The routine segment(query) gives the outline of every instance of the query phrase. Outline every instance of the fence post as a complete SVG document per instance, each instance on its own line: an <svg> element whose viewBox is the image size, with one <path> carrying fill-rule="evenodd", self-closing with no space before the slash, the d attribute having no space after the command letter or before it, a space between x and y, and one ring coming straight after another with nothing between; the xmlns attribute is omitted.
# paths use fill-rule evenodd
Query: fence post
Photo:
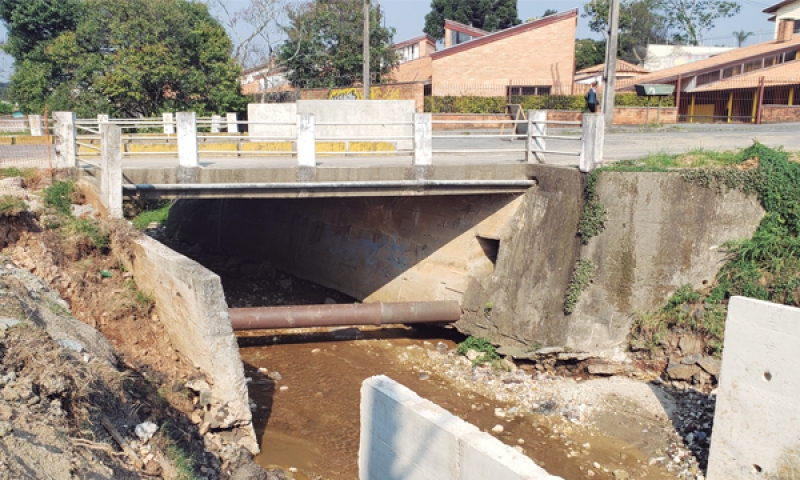
<svg viewBox="0 0 800 480"><path fill-rule="evenodd" d="M221 129L222 119L222 117L218 115L212 115L211 128L211 133L220 133Z"/></svg>
<svg viewBox="0 0 800 480"><path fill-rule="evenodd" d="M297 177L298 181L310 181L314 179L316 168L316 144L315 119L313 114L305 113L298 113L297 117L296 134L297 168Z"/></svg>
<svg viewBox="0 0 800 480"><path fill-rule="evenodd" d="M546 150L546 139L544 138L547 133L547 110L530 110L528 113L528 119L526 143L526 161L532 163L534 159L540 163L545 163L545 153L541 153Z"/></svg>
<svg viewBox="0 0 800 480"><path fill-rule="evenodd" d="M110 121L109 115L105 114L98 114L97 117L98 124L106 123Z"/></svg>
<svg viewBox="0 0 800 480"><path fill-rule="evenodd" d="M605 127L605 118L603 114L597 113L593 114L589 113L584 113L582 123L582 142L579 166L580 171L587 173L592 171L599 164L603 163L603 154Z"/></svg>
<svg viewBox="0 0 800 480"><path fill-rule="evenodd" d="M77 166L77 157L76 159L77 148L76 115L72 112L54 112L53 117L56 123L54 135L56 163L54 168L70 168Z"/></svg>
<svg viewBox="0 0 800 480"><path fill-rule="evenodd" d="M177 174L178 183L196 183L199 178L199 161L197 137L196 112L177 112L176 116L177 132L177 140L179 163Z"/></svg>
<svg viewBox="0 0 800 480"><path fill-rule="evenodd" d="M227 129L228 133L238 133L239 131L237 121L237 113L227 113L226 115L227 125Z"/></svg>
<svg viewBox="0 0 800 480"><path fill-rule="evenodd" d="M110 218L123 218L122 185L122 159L121 128L117 125L102 123L100 129L102 133L102 154L101 167L102 171L101 188L102 196Z"/></svg>
<svg viewBox="0 0 800 480"><path fill-rule="evenodd" d="M29 115L28 118L29 122L30 134L34 137L43 136L42 121L42 115Z"/></svg>
<svg viewBox="0 0 800 480"><path fill-rule="evenodd" d="M429 166L433 164L432 147L432 113L413 113L413 164L416 166Z"/></svg>
<svg viewBox="0 0 800 480"><path fill-rule="evenodd" d="M174 120L173 113L162 113L163 131L164 134L171 135L175 134L175 125Z"/></svg>

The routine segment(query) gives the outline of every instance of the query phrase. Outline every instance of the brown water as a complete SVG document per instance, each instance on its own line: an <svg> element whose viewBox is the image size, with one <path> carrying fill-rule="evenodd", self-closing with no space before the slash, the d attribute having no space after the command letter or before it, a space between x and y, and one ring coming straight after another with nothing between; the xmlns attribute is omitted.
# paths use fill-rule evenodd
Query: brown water
<svg viewBox="0 0 800 480"><path fill-rule="evenodd" d="M504 405L468 391L458 391L449 380L432 376L426 380L420 380L419 370L397 361L397 356L413 345L432 349L436 342L443 341L453 348L455 344L442 329L414 330L398 327L379 331L340 330L331 333L313 332L298 334L270 332L265 337L253 332L242 334L239 339L247 375L253 378L249 393L257 405L253 418L263 451L255 460L264 467L296 468L295 478L358 479L357 458L359 443L359 408L361 383L370 376L384 374L405 385L419 394L485 431L502 422L505 429L497 438L515 447L522 438L524 453L549 472L567 479L586 478L589 468L597 473L593 478L614 478L612 473L592 467L595 461L611 470L624 469L634 478L676 478L657 467L648 467L648 450L616 438L568 426L569 435L562 434L563 421L542 416L516 418L511 421L500 421L494 415L494 408ZM591 454L568 458L568 452L587 442L591 444ZM283 380L275 381L259 372L260 367L279 372Z"/></svg>

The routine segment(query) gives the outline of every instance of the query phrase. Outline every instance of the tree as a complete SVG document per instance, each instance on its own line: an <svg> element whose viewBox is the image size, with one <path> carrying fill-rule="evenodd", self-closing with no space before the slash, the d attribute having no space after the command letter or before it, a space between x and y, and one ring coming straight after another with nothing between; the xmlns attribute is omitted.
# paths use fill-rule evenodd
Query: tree
<svg viewBox="0 0 800 480"><path fill-rule="evenodd" d="M644 62L647 45L651 43L666 43L670 37L670 26L668 20L660 11L660 0L622 0L620 7L620 17L618 35L618 55L621 59L635 63ZM608 33L608 18L610 6L609 0L592 0L584 6L583 18L589 18L589 26L591 30L602 34L605 38Z"/></svg>
<svg viewBox="0 0 800 480"><path fill-rule="evenodd" d="M431 11L425 16L425 25L423 32L437 40L444 39L444 24L445 20L455 21L488 31L496 31L512 27L522 22L518 17L516 0L431 0Z"/></svg>
<svg viewBox="0 0 800 480"><path fill-rule="evenodd" d="M576 41L576 52L575 56L576 62L576 72L592 66L604 63L605 57L606 41L596 41L588 38L586 39L580 39Z"/></svg>
<svg viewBox="0 0 800 480"><path fill-rule="evenodd" d="M550 16L558 13L558 11L553 9L546 9L543 15L542 14L542 18Z"/></svg>
<svg viewBox="0 0 800 480"><path fill-rule="evenodd" d="M302 5L289 13L290 25L284 29L288 37L279 50L279 61L287 68L289 79L293 85L304 88L350 86L355 82L363 80L363 0L318 0ZM376 7L372 7L370 14L370 65L373 81L377 83L387 76L397 63L397 58L393 48L394 29L381 26L382 16Z"/></svg>
<svg viewBox="0 0 800 480"><path fill-rule="evenodd" d="M713 28L717 19L732 17L740 12L741 6L736 1L718 0L661 0L662 8L671 25L679 31L678 37L691 45L697 45L702 41L703 32Z"/></svg>
<svg viewBox="0 0 800 480"><path fill-rule="evenodd" d="M750 36L754 35L754 33L752 32L746 32L743 30L739 30L741 31L734 31L733 34L737 42L737 47L741 48L744 43Z"/></svg>
<svg viewBox="0 0 800 480"><path fill-rule="evenodd" d="M232 45L223 28L209 13L206 5L184 0L85 0L75 4L74 23L59 23L69 27L36 36L15 29L31 22L24 16L36 13L22 6L27 0L3 3L8 15L9 38L23 38L22 47L14 49L15 71L11 79L10 97L25 111L41 111L46 103L53 110L72 110L82 117L104 113L123 117L150 116L166 111L195 110L201 115L243 110L246 104L238 82L239 67L230 57Z"/></svg>
<svg viewBox="0 0 800 480"><path fill-rule="evenodd" d="M74 29L77 21L80 4L78 0L0 0L0 17L4 22L9 32L8 40L3 46L4 51L15 58L29 54L39 46L48 41L58 36L61 32Z"/></svg>

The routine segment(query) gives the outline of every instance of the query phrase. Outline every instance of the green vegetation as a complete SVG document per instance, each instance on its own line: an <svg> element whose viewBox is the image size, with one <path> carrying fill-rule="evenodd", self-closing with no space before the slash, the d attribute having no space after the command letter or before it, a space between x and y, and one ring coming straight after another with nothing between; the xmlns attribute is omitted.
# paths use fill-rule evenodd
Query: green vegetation
<svg viewBox="0 0 800 480"><path fill-rule="evenodd" d="M102 112L117 117L153 116L163 111L197 111L198 115L242 111L246 105L238 80L241 67L231 58L232 44L223 27L209 13L205 3L184 0L0 0L0 16L8 31L8 41L2 48L14 58L15 66L8 95L10 101L17 102L23 112L42 112L46 104L51 111L75 111L79 117L89 117Z"/></svg>
<svg viewBox="0 0 800 480"><path fill-rule="evenodd" d="M145 210L138 214L132 221L135 228L142 230L148 227L153 222L160 224L166 223L171 205L168 204L153 210Z"/></svg>
<svg viewBox="0 0 800 480"><path fill-rule="evenodd" d="M361 81L363 74L363 0L310 1L301 8L290 10L288 14L289 24L284 30L288 38L278 51L281 64L286 67L289 79L294 86L302 88L323 88L350 87L356 81ZM373 82L378 83L388 76L397 62L397 56L393 48L394 29L383 26L383 15L376 6L372 6L370 13L370 66Z"/></svg>
<svg viewBox="0 0 800 480"><path fill-rule="evenodd" d="M596 191L596 187L598 176L598 172L596 171L588 176L585 191L586 197L583 210L582 210L578 226L578 234L581 238L582 244L587 244L590 239L604 230L607 217L607 212L605 206L599 201Z"/></svg>
<svg viewBox="0 0 800 480"><path fill-rule="evenodd" d="M176 480L194 480L198 479L194 471L195 463L190 454L185 451L179 444L179 442L172 439L170 433L172 427L168 421L165 421L160 428L160 432L162 439L162 447L166 453L167 457L176 469L176 474L173 478ZM162 397L163 402L167 401Z"/></svg>
<svg viewBox="0 0 800 480"><path fill-rule="evenodd" d="M24 168L20 169L16 167L9 167L7 168L0 168L0 178L20 177L25 180L31 180L37 178L38 174L37 169L31 168Z"/></svg>
<svg viewBox="0 0 800 480"><path fill-rule="evenodd" d="M697 183L703 187L724 190L736 188L746 193L756 195L767 212L751 239L731 241L725 244L727 259L711 288L696 292L689 286L682 287L668 301L666 306L656 313L639 316L632 333L634 346L655 348L669 329L674 327L687 328L705 335L710 348L715 353L719 353L722 347L728 298L738 295L789 305L800 306L800 192L800 164L790 161L788 153L756 144L738 153L721 155L717 162L728 165L748 166L748 170L707 168L682 172L684 180Z"/></svg>
<svg viewBox="0 0 800 480"><path fill-rule="evenodd" d="M444 38L444 25L445 19L452 20L490 32L506 29L522 23L518 16L516 0L431 0L431 10L426 16L423 32L440 41Z"/></svg>
<svg viewBox="0 0 800 480"><path fill-rule="evenodd" d="M73 181L59 181L54 183L50 186L44 189L45 205L53 207L57 211L65 215L71 215L71 198L75 190Z"/></svg>
<svg viewBox="0 0 800 480"><path fill-rule="evenodd" d="M507 97L496 96L492 97L464 95L460 96L425 97L425 111L433 113L493 114L501 114L506 112L506 106L509 102ZM511 97L511 103L521 105L524 110L546 110L583 111L586 105L584 95L527 95ZM638 96L632 93L626 94L616 94L615 101L616 106L647 106L647 98ZM674 106L674 101L671 97L662 102L662 106Z"/></svg>
<svg viewBox="0 0 800 480"><path fill-rule="evenodd" d="M70 236L81 237L87 238L89 242L94 248L101 249L108 247L109 243L109 233L96 221L92 219L70 217L62 226L63 232Z"/></svg>
<svg viewBox="0 0 800 480"><path fill-rule="evenodd" d="M12 196L8 195L0 196L0 216L7 216L16 215L24 211L28 210L27 204L22 200Z"/></svg>
<svg viewBox="0 0 800 480"><path fill-rule="evenodd" d="M457 350L458 354L466 356L470 349L480 353L472 362L473 366L487 363L491 363L494 367L501 358L497 352L496 348L487 338L478 338L470 336L458 345Z"/></svg>
<svg viewBox="0 0 800 480"><path fill-rule="evenodd" d="M568 315L573 312L582 291L588 286L594 275L595 265L591 260L585 259L579 259L575 267L568 287L565 295L564 308L564 313Z"/></svg>

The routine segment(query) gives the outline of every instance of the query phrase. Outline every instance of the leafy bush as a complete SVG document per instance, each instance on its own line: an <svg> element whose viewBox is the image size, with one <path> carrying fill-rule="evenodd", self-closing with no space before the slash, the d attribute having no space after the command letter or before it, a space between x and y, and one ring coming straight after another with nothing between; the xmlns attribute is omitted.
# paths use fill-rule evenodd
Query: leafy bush
<svg viewBox="0 0 800 480"><path fill-rule="evenodd" d="M145 210L139 213L132 221L135 228L142 230L148 227L151 223L155 222L161 224L166 222L168 218L171 205L168 204L153 210Z"/></svg>
<svg viewBox="0 0 800 480"><path fill-rule="evenodd" d="M598 172L596 171L589 175L585 189L586 200L579 220L578 229L578 234L581 238L582 244L587 244L590 239L604 230L607 217L607 212L605 206L598 200L596 192L596 184L598 177Z"/></svg>
<svg viewBox="0 0 800 480"><path fill-rule="evenodd" d="M21 212L28 210L27 204L22 200L12 196L8 195L0 196L0 216L16 215Z"/></svg>
<svg viewBox="0 0 800 480"><path fill-rule="evenodd" d="M585 259L579 259L575 267L568 287L566 292L564 306L564 313L568 315L573 312L581 293L590 283L594 275L595 265L591 260Z"/></svg>
<svg viewBox="0 0 800 480"><path fill-rule="evenodd" d="M425 112L436 113L487 114L505 114L506 106L509 102L507 97L493 96L495 97L473 96L466 95L462 96L425 97ZM522 105L523 110L546 110L583 111L587 107L584 95L532 95L528 96L513 96L510 103ZM647 107L647 97L638 97L635 93L615 94L615 105L619 107L634 106ZM674 100L671 96L662 101L662 107L669 107L674 106ZM657 107L657 100L652 105Z"/></svg>

